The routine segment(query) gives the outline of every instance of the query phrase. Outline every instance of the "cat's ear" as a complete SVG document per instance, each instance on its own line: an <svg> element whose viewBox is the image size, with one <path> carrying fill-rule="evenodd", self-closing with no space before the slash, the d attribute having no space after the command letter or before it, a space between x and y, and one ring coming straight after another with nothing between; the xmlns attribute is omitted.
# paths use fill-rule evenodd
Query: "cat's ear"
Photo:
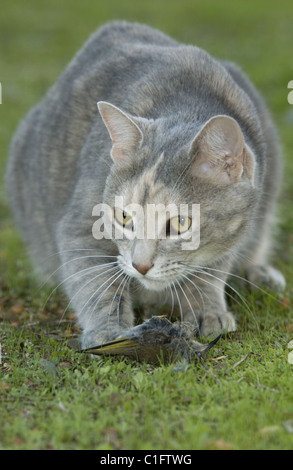
<svg viewBox="0 0 293 470"><path fill-rule="evenodd" d="M190 152L194 158L194 161L191 169L194 175L208 179L216 184L232 184L240 181L245 174L253 185L254 173L254 158L249 148L245 146L244 137L239 125L234 119L228 116L220 115L211 118L196 136L191 145Z"/></svg>
<svg viewBox="0 0 293 470"><path fill-rule="evenodd" d="M111 152L112 159L116 162L125 163L129 162L132 158L135 151L138 147L142 140L143 136L142 132L139 128L129 116L114 105L101 101L97 103L99 111L109 133L113 144Z"/></svg>

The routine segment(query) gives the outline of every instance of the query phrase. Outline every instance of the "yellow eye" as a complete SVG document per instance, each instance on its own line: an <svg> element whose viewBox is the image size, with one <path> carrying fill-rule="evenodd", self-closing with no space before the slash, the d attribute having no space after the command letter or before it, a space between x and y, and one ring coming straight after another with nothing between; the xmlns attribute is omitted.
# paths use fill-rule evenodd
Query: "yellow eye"
<svg viewBox="0 0 293 470"><path fill-rule="evenodd" d="M132 228L132 217L124 211L120 209L116 208L115 209L115 217L118 223L127 228Z"/></svg>
<svg viewBox="0 0 293 470"><path fill-rule="evenodd" d="M186 232L190 227L192 221L190 217L178 216L179 217L175 217L170 220L170 227L173 233L179 234L182 233Z"/></svg>

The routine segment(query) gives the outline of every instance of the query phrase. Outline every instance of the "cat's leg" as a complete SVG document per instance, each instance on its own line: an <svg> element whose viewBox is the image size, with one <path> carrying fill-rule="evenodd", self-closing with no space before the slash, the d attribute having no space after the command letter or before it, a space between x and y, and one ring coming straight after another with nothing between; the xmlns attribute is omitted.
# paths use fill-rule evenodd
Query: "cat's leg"
<svg viewBox="0 0 293 470"><path fill-rule="evenodd" d="M227 275L219 271L210 270L200 274L195 274L189 273L187 277L190 280L185 280L181 287L180 303L184 322L188 322L195 326L195 328L199 328L200 334L206 337L214 336L236 330L236 322L233 315L227 309L225 298L225 282Z"/></svg>
<svg viewBox="0 0 293 470"><path fill-rule="evenodd" d="M129 294L126 290L122 295L116 294L120 283L116 282L107 290L105 288L105 294L100 301L98 295L94 295L84 312L76 310L78 320L83 329L81 341L83 347L89 347L98 345L119 337L127 335L129 330L133 327L133 321L134 315Z"/></svg>
<svg viewBox="0 0 293 470"><path fill-rule="evenodd" d="M267 221L258 231L256 239L257 241L252 248L249 254L245 257L246 261L244 265L245 276L249 282L249 285L252 290L255 288L264 286L275 292L281 292L285 289L286 283L285 279L282 273L270 265L269 260L269 253L272 251L271 246L272 245L270 237L272 221Z"/></svg>
<svg viewBox="0 0 293 470"><path fill-rule="evenodd" d="M268 264L262 264L258 265L254 265L247 267L245 271L247 279L250 283L249 285L252 290L259 287L263 286L275 292L281 292L285 289L286 283L285 279L282 273L278 270Z"/></svg>
<svg viewBox="0 0 293 470"><path fill-rule="evenodd" d="M128 278L118 265L115 256L106 256L100 252L83 250L65 250L61 258L62 264L60 281L64 287L69 299L69 306L74 309L79 324L83 330L81 338L82 347L89 347L101 344L120 335L122 331L127 330L133 326L133 311L130 296L127 289L127 284Z"/></svg>

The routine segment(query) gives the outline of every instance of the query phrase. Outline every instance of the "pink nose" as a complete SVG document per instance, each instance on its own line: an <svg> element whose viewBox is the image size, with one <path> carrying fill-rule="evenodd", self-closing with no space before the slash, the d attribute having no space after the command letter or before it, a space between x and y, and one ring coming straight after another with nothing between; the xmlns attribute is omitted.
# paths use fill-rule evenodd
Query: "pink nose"
<svg viewBox="0 0 293 470"><path fill-rule="evenodd" d="M132 263L133 267L139 272L143 275L145 275L150 269L153 265L147 264L148 265L144 265Z"/></svg>

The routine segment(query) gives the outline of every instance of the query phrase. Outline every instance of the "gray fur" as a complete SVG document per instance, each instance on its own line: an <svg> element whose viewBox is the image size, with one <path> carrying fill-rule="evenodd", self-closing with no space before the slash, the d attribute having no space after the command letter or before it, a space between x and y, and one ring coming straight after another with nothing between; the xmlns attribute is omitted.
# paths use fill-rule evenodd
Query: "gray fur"
<svg viewBox="0 0 293 470"><path fill-rule="evenodd" d="M152 307L165 300L179 305L183 320L195 325L199 323L202 334L209 335L236 328L235 320L225 305L224 290L227 273L244 268L256 283L266 273L266 281L284 286L283 276L268 266L269 243L274 206L279 187L281 158L276 132L263 102L245 75L233 64L217 61L197 47L183 45L144 25L115 22L102 28L90 38L40 104L35 107L22 122L13 140L7 172L7 187L16 221L28 244L37 267L65 288L83 331L83 346L93 346L119 334L119 330L133 327L133 302L135 298ZM197 203L201 205L201 243L198 251L182 251L178 240L96 240L92 235L92 208L101 201L113 206L115 195L123 195L127 201L145 205L149 203ZM221 126L235 129L238 139L235 148L243 141L245 160L231 160L224 166L216 154L221 145ZM106 102L119 108L115 117L120 118L119 109L125 114L125 139L111 135L111 109ZM140 266L149 266L145 276L132 266L134 262ZM97 102L105 102L100 108L104 123L98 112ZM214 161L208 160L214 152Z"/></svg>

